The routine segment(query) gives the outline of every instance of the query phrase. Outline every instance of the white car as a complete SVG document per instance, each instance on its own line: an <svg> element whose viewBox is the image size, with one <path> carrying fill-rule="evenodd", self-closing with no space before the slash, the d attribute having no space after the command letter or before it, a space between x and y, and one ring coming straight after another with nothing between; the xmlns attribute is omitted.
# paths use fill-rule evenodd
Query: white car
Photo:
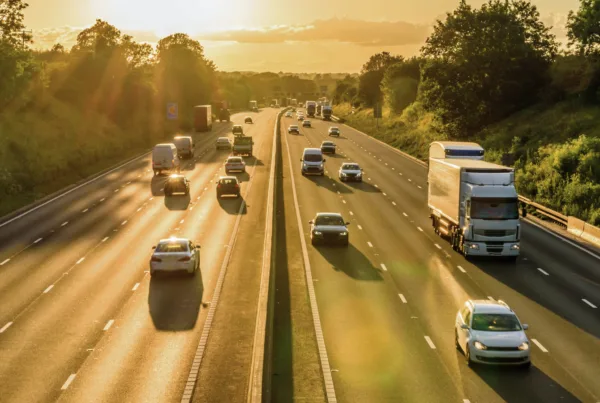
<svg viewBox="0 0 600 403"><path fill-rule="evenodd" d="M351 163L343 163L340 168L339 173L339 178L341 182L348 181L355 181L362 182L362 177L363 171L357 163L349 162Z"/></svg>
<svg viewBox="0 0 600 403"><path fill-rule="evenodd" d="M521 323L516 315L505 302L488 300L469 300L457 314L455 322L455 342L457 349L462 350L469 366L475 363L511 365L520 365L528 369L531 365L530 354L530 344L525 332L529 326Z"/></svg>
<svg viewBox="0 0 600 403"><path fill-rule="evenodd" d="M285 116L286 118L290 118L292 117L292 113L288 111L289 112L286 112Z"/></svg>
<svg viewBox="0 0 600 403"><path fill-rule="evenodd" d="M228 172L236 171L245 172L246 170L246 166L244 161L242 157L234 156L230 156L226 161L225 166L225 170L228 175L230 173Z"/></svg>
<svg viewBox="0 0 600 403"><path fill-rule="evenodd" d="M194 245L190 240L183 238L178 238L172 237L172 238L160 240L156 246L153 246L154 251L150 260L150 274L155 275L159 272L177 272L182 271L193 276L200 269L200 262L199 245Z"/></svg>

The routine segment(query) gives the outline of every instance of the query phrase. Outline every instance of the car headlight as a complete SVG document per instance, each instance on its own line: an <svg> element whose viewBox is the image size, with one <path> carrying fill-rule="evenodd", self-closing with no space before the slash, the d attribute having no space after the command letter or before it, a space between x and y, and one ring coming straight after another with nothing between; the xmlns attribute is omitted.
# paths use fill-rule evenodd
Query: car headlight
<svg viewBox="0 0 600 403"><path fill-rule="evenodd" d="M345 232L340 232L339 235L342 236L347 236L348 234L348 233L344 231Z"/></svg>
<svg viewBox="0 0 600 403"><path fill-rule="evenodd" d="M469 247L470 249L479 250L479 245L477 244L469 244Z"/></svg>
<svg viewBox="0 0 600 403"><path fill-rule="evenodd" d="M475 341L474 344L475 348L479 350L486 350L487 348L487 346L486 346L480 342L479 341Z"/></svg>
<svg viewBox="0 0 600 403"><path fill-rule="evenodd" d="M529 350L529 343L527 342L523 342L522 344L518 346L518 349L522 351L526 351Z"/></svg>
<svg viewBox="0 0 600 403"><path fill-rule="evenodd" d="M357 177L361 177L362 176L362 172L361 174L360 172L356 174Z"/></svg>
<svg viewBox="0 0 600 403"><path fill-rule="evenodd" d="M318 231L313 231L313 234L316 235L322 235L322 232Z"/></svg>
<svg viewBox="0 0 600 403"><path fill-rule="evenodd" d="M342 172L339 174L343 177L347 176L346 173Z"/></svg>
<svg viewBox="0 0 600 403"><path fill-rule="evenodd" d="M520 248L519 244L514 244L512 245L511 245L510 249L513 250L519 250Z"/></svg>

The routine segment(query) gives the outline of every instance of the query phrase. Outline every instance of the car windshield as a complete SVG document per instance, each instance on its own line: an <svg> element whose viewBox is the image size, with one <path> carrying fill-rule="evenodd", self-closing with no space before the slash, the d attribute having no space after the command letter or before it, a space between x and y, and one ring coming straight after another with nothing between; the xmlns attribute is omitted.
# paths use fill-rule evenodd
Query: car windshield
<svg viewBox="0 0 600 403"><path fill-rule="evenodd" d="M346 164L342 166L342 169L347 170L360 170L359 165L355 164Z"/></svg>
<svg viewBox="0 0 600 403"><path fill-rule="evenodd" d="M178 240L180 241L175 241L163 242L159 243L156 248L156 252L167 253L188 252L188 241Z"/></svg>
<svg viewBox="0 0 600 403"><path fill-rule="evenodd" d="M238 157L234 158L230 158L228 159L228 163L241 163L242 161L242 159Z"/></svg>
<svg viewBox="0 0 600 403"><path fill-rule="evenodd" d="M345 224L341 216L335 215L321 215L317 217L315 221L315 225L330 225L341 226L345 225Z"/></svg>
<svg viewBox="0 0 600 403"><path fill-rule="evenodd" d="M237 180L232 178L227 178L229 179L221 179L220 182L223 185L233 185L237 183Z"/></svg>
<svg viewBox="0 0 600 403"><path fill-rule="evenodd" d="M322 155L320 154L305 154L304 157L304 161L313 162L318 162L322 161Z"/></svg>
<svg viewBox="0 0 600 403"><path fill-rule="evenodd" d="M229 139L227 138L219 138L218 141L221 142L229 142Z"/></svg>
<svg viewBox="0 0 600 403"><path fill-rule="evenodd" d="M324 142L323 144L322 142L322 146L326 146L330 147L331 146L335 146L335 144L330 142Z"/></svg>
<svg viewBox="0 0 600 403"><path fill-rule="evenodd" d="M331 127L333 128L330 128L330 131L334 132L332 131L336 131L340 130L336 127Z"/></svg>
<svg viewBox="0 0 600 403"><path fill-rule="evenodd" d="M473 198L471 204L470 217L476 219L518 219L519 216L518 211L518 200L515 198Z"/></svg>
<svg viewBox="0 0 600 403"><path fill-rule="evenodd" d="M474 314L472 321L472 329L480 331L492 331L501 332L518 331L522 330L521 326L515 315L511 314Z"/></svg>

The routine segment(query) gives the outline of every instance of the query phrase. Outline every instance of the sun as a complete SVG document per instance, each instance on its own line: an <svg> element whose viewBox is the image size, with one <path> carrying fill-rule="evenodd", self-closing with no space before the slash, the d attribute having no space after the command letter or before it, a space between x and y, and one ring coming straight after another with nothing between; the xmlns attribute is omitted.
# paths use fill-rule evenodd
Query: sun
<svg viewBox="0 0 600 403"><path fill-rule="evenodd" d="M122 30L131 30L150 31L159 36L164 36L176 32L184 32L192 35L204 32L212 32L242 26L248 26L252 24L254 10L251 6L252 1L242 0L167 0L95 0L94 4L95 14Z"/></svg>

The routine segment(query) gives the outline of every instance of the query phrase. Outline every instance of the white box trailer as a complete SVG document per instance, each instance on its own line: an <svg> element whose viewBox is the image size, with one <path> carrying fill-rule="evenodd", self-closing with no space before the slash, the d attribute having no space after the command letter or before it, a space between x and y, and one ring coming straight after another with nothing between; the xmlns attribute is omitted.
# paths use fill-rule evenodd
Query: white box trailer
<svg viewBox="0 0 600 403"><path fill-rule="evenodd" d="M446 159L470 159L483 160L484 156L484 149L479 144L472 142L437 141L432 143L431 143L429 151L429 158Z"/></svg>
<svg viewBox="0 0 600 403"><path fill-rule="evenodd" d="M430 158L428 180L428 205L434 229L441 236L449 238L453 248L467 256L503 256L515 258L519 255L520 245L520 225L518 207L518 197L514 184L514 172L512 168L477 160Z"/></svg>

